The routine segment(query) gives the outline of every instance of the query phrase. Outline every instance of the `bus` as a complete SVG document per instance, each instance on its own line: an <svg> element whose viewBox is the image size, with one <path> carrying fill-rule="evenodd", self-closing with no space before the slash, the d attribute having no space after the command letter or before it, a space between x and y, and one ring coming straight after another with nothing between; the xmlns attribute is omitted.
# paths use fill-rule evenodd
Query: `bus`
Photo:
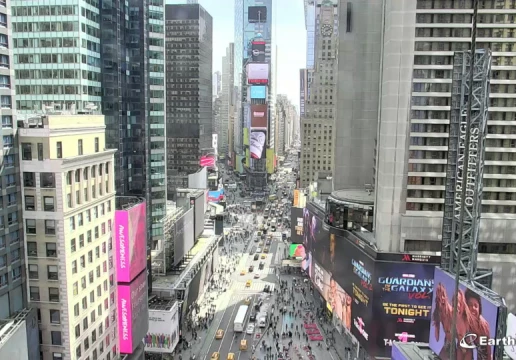
<svg viewBox="0 0 516 360"><path fill-rule="evenodd" d="M248 309L248 305L241 305L238 311L234 321L234 332L243 332L244 330L245 322Z"/></svg>

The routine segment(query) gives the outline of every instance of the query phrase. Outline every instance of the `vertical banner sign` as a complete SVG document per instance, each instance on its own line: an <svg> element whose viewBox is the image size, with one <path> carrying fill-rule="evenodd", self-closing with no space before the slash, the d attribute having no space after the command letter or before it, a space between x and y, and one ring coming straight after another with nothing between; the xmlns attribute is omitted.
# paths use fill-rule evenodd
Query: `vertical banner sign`
<svg viewBox="0 0 516 360"><path fill-rule="evenodd" d="M294 207L298 207L299 205L299 190L297 189L295 189L293 195L293 205Z"/></svg>

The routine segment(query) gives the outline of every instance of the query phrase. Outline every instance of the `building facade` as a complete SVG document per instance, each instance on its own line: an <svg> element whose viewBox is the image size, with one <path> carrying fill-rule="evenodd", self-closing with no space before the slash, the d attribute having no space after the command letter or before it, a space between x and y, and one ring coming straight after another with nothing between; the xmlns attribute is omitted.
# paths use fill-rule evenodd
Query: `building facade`
<svg viewBox="0 0 516 360"><path fill-rule="evenodd" d="M23 218L28 264L29 297L31 305L37 308L40 324L42 360L95 358L100 359L115 359L117 355L115 267L112 248L111 229L114 219L115 182L114 169L114 149L106 149L104 117L100 115L51 115L42 117L36 127L18 128L21 152L22 192L24 209Z"/></svg>
<svg viewBox="0 0 516 360"><path fill-rule="evenodd" d="M300 173L300 187L306 187L317 178L317 172L330 173L334 168L335 134L335 106L337 87L338 43L339 39L338 4L329 0L324 0L316 4L315 59L313 78L309 82L309 91L308 98L305 102L305 113L301 120L301 146Z"/></svg>
<svg viewBox="0 0 516 360"><path fill-rule="evenodd" d="M10 3L0 3L0 16L3 20L0 29L0 112L2 120L0 147L0 158L2 162L0 169L0 320L8 318L22 309L27 304L25 260L25 249L23 239L22 200L20 193L20 180L19 147L17 135L17 126L15 94L15 86L13 56L13 47L16 42L13 38Z"/></svg>
<svg viewBox="0 0 516 360"><path fill-rule="evenodd" d="M201 6L197 4L188 4L184 5L166 5L166 27L165 31L166 45L166 78L167 100L166 105L168 196L172 199L175 188L188 187L188 175L197 172L202 151L212 147L213 120L212 115L212 69L213 23L211 15Z"/></svg>
<svg viewBox="0 0 516 360"><path fill-rule="evenodd" d="M234 101L233 97L234 83L234 66L233 62L234 58L234 43L230 43L226 50L226 54L222 59L221 99L221 128L219 132L218 144L219 146L219 154L224 156L230 160L234 158L233 151L234 151L233 146L234 142L233 138L234 130Z"/></svg>
<svg viewBox="0 0 516 360"><path fill-rule="evenodd" d="M221 87L222 75L220 71L217 71L213 73L212 84L212 94L213 98L214 98L220 95L221 89Z"/></svg>
<svg viewBox="0 0 516 360"><path fill-rule="evenodd" d="M278 131L277 140L277 154L280 156L284 156L293 143L294 129L294 124L298 117L297 111L295 107L287 97L286 95L281 95L281 94L277 96L277 127Z"/></svg>

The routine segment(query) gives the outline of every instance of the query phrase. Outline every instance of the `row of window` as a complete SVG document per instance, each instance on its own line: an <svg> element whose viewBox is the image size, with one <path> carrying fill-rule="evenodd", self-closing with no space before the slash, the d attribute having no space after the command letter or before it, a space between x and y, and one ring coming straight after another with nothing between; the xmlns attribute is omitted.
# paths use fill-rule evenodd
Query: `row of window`
<svg viewBox="0 0 516 360"><path fill-rule="evenodd" d="M55 281L59 280L58 270L58 266L56 265L47 265L47 275L46 279L50 281ZM28 268L29 270L29 279L34 280L38 280L40 279L39 270L39 266L35 264L29 264ZM39 287L37 292L38 296L33 298L32 295L32 290L31 293L31 300L36 301L40 301L39 294Z"/></svg>
<svg viewBox="0 0 516 360"><path fill-rule="evenodd" d="M7 235L0 235L0 249L1 249L5 248L7 244L6 240L8 238L10 246L16 244L20 242L20 234L19 230L16 230ZM0 220L4 218L0 216Z"/></svg>
<svg viewBox="0 0 516 360"><path fill-rule="evenodd" d="M54 5L50 6L46 5L39 6L12 6L12 16L45 16L74 15L78 15L78 7L71 5Z"/></svg>
<svg viewBox="0 0 516 360"><path fill-rule="evenodd" d="M82 270L86 268L86 256L82 255L79 259L79 263ZM72 274L77 274L79 270L77 266L78 264L76 259L72 263ZM93 263L94 259L93 255L93 251L89 251L87 256L88 260L88 264ZM103 261L103 271L105 274L108 270L108 265L107 261ZM94 279L93 275L93 271L89 271L89 276L90 284L93 283ZM96 258L100 258L100 250L97 245L95 253ZM113 260L111 255L109 258L109 269L112 269L113 265ZM101 277L100 264L97 268L97 277ZM105 245L103 245L103 249L105 249ZM85 279L85 275L83 278Z"/></svg>
<svg viewBox="0 0 516 360"><path fill-rule="evenodd" d="M19 248L15 249L10 252L10 261L9 263L13 263L21 260L21 254L22 254ZM7 258L7 254L3 254L5 255L0 256L0 268L4 268L8 264Z"/></svg>

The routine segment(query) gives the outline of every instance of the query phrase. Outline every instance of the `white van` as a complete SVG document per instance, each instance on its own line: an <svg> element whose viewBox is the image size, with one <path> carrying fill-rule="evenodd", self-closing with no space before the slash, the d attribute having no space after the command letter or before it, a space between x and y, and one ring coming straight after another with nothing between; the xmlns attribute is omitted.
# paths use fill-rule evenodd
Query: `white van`
<svg viewBox="0 0 516 360"><path fill-rule="evenodd" d="M258 320L258 325L261 329L262 328L266 327L266 317L265 315L261 315Z"/></svg>

